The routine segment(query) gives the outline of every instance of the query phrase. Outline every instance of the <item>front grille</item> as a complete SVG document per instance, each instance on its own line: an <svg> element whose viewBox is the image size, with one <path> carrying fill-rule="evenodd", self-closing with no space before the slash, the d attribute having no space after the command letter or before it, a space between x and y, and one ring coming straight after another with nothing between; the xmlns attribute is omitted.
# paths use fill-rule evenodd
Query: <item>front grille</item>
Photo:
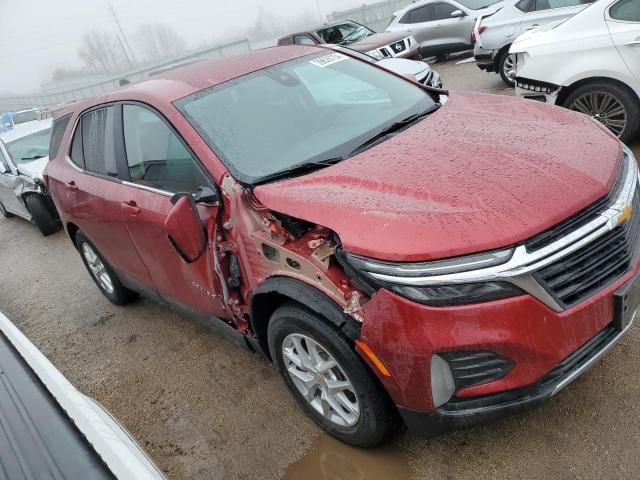
<svg viewBox="0 0 640 480"><path fill-rule="evenodd" d="M627 162L623 162L623 166L612 189L609 194L597 201L569 219L534 237L525 243L528 252L533 252L543 248L594 220L601 214L606 211L616 198L620 195L620 191L623 187L629 166Z"/></svg>
<svg viewBox="0 0 640 480"><path fill-rule="evenodd" d="M554 263L536 272L533 277L552 295L559 305L566 309L571 307L584 300L614 282L630 270L634 259L640 231L640 203L638 193L633 198L633 215L631 219L578 250Z"/></svg>
<svg viewBox="0 0 640 480"><path fill-rule="evenodd" d="M391 45L391 48L395 54L398 54L402 52L406 49L406 45L405 45L404 41L400 41Z"/></svg>

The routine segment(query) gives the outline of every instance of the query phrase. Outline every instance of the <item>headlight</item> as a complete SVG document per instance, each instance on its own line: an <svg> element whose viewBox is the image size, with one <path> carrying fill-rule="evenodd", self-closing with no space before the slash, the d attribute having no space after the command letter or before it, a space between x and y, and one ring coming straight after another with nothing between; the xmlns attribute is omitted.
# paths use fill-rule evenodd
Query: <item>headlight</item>
<svg viewBox="0 0 640 480"><path fill-rule="evenodd" d="M366 53L366 54L376 59L377 60L381 60L385 58L379 50L372 50L367 52Z"/></svg>
<svg viewBox="0 0 640 480"><path fill-rule="evenodd" d="M365 283L373 288L385 288L399 295L418 303L436 306L447 306L486 302L521 295L525 292L510 283L500 281L476 283L460 283L452 284L445 281L424 286L414 285L416 279L457 274L501 265L509 261L513 254L513 249L510 249L423 263L398 263L386 262L344 253L344 258L351 268Z"/></svg>

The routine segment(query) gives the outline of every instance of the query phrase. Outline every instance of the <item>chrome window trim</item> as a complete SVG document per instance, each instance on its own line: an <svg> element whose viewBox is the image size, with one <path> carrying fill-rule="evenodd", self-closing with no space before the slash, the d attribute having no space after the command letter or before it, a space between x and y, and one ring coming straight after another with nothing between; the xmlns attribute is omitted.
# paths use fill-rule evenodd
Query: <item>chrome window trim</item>
<svg viewBox="0 0 640 480"><path fill-rule="evenodd" d="M174 193L158 189L141 184L123 180L122 183L123 185L147 191L153 193L169 197L171 197L176 194Z"/></svg>
<svg viewBox="0 0 640 480"><path fill-rule="evenodd" d="M633 154L625 148L623 161L628 162L629 166L619 195L607 210L594 220L542 249L529 253L524 245L517 246L510 260L501 265L458 273L417 277L405 277L369 272L368 275L382 282L415 287L454 284L477 283L499 281L510 282L535 297L547 306L557 312L561 312L565 310L533 277L534 272L576 251L617 227L619 223L618 219L624 208L630 204L639 185L638 168Z"/></svg>

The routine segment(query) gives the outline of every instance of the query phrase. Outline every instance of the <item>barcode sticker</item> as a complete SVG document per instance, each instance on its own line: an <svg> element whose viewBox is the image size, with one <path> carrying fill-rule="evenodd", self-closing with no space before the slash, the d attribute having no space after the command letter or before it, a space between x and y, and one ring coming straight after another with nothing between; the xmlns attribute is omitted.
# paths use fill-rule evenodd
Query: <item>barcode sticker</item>
<svg viewBox="0 0 640 480"><path fill-rule="evenodd" d="M342 54L338 53L333 53L320 57L310 61L310 63L319 67L324 68L331 65L344 60L348 58L348 57Z"/></svg>

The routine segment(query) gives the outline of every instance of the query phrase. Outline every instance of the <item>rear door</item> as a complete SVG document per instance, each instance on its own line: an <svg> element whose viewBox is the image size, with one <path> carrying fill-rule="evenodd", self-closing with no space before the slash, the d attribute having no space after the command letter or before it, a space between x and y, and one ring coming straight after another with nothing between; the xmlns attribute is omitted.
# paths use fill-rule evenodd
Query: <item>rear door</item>
<svg viewBox="0 0 640 480"><path fill-rule="evenodd" d="M0 173L0 199L0 203L10 212L27 218L30 216L23 202L17 196L15 190L19 182L19 178L14 167L11 166L8 160L8 155L5 150L3 145L0 145Z"/></svg>
<svg viewBox="0 0 640 480"><path fill-rule="evenodd" d="M629 69L636 79L640 82L640 0L621 0L610 8L607 24L614 44Z"/></svg>
<svg viewBox="0 0 640 480"><path fill-rule="evenodd" d="M170 242L164 228L165 221L173 206L171 199L175 193L196 193L199 187L217 188L198 160L172 126L161 114L145 105L132 103L123 105L123 142L127 168L126 177L127 193L121 200L130 208L124 219L134 244L141 256L159 293L168 301L177 303L201 313L222 317L226 316L222 296L214 269L214 254L215 242L210 239L207 251L196 262L188 263L179 255ZM198 205L198 213L210 236L215 230L218 207L213 205Z"/></svg>
<svg viewBox="0 0 640 480"><path fill-rule="evenodd" d="M116 142L115 132L121 129L118 105L109 105L94 109L82 115L76 125L69 154L61 174L64 185L56 185L58 195L62 195L70 218L97 248L111 266L115 268L120 278L136 285L141 283L151 287L151 279L132 241L123 219L124 206L123 201L129 189L119 178L119 172L125 168L123 162L124 154Z"/></svg>

